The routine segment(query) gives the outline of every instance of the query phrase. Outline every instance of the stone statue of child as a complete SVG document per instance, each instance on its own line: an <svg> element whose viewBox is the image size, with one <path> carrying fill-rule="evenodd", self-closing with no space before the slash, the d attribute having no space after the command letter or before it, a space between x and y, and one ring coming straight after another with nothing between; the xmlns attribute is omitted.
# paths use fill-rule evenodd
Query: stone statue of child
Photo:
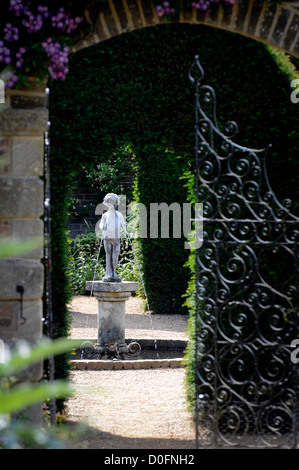
<svg viewBox="0 0 299 470"><path fill-rule="evenodd" d="M104 197L103 204L108 207L108 211L103 215L99 226L103 233L103 239L106 256L106 273L103 279L104 282L121 282L121 279L117 276L116 272L120 251L120 242L121 228L126 229L126 224L122 214L115 209L119 204L119 197L113 193L109 193Z"/></svg>

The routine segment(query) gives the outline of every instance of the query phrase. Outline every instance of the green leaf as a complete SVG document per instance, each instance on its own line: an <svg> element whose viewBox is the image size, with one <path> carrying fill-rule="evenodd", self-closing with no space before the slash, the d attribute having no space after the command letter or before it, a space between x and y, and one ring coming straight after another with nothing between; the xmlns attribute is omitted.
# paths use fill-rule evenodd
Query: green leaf
<svg viewBox="0 0 299 470"><path fill-rule="evenodd" d="M11 388L7 391L0 390L0 414L7 414L21 410L35 403L41 402L46 399L55 398L61 398L71 394L73 389L64 381L58 381L40 383L35 385L26 383Z"/></svg>
<svg viewBox="0 0 299 470"><path fill-rule="evenodd" d="M44 358L64 353L80 346L82 340L73 340L65 338L61 338L51 341L45 338L39 343L31 348L27 343L21 343L19 349L14 353L12 355L6 363L0 365L0 376L10 376L16 373L34 363L44 359Z"/></svg>
<svg viewBox="0 0 299 470"><path fill-rule="evenodd" d="M0 247L0 258L6 258L18 255L32 250L40 246L43 242L40 237L36 237L25 241L14 241L9 239L5 239L1 240Z"/></svg>

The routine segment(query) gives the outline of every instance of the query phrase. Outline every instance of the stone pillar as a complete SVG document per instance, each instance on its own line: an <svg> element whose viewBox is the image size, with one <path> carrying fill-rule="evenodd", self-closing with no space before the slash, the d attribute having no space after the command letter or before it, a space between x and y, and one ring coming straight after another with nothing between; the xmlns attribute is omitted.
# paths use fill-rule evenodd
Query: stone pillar
<svg viewBox="0 0 299 470"><path fill-rule="evenodd" d="M98 301L98 345L103 347L107 344L116 342L125 343L125 302L130 296L132 292L138 290L138 283L127 281L118 282L88 281L86 284L86 290L92 291L95 297Z"/></svg>
<svg viewBox="0 0 299 470"><path fill-rule="evenodd" d="M45 83L41 84L38 80L32 79L29 87L6 91L5 104L0 104L0 238L23 241L37 237L41 238L41 244L29 252L11 256L5 259L0 259L0 339L12 349L18 340L25 340L32 344L38 341L42 335L42 298L44 287L44 269L40 260L43 256L43 223L40 217L44 214L43 202L44 198L43 182L40 178L43 174L44 134L47 128L48 116L48 111L46 106ZM38 381L42 376L43 369L41 363L28 369L22 378L27 380Z"/></svg>

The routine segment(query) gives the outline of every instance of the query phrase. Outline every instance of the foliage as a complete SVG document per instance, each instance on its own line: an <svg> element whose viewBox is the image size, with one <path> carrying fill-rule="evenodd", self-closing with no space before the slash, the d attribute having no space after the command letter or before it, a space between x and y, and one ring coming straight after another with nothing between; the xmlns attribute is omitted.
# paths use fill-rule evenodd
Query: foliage
<svg viewBox="0 0 299 470"><path fill-rule="evenodd" d="M188 342L184 354L183 362L186 372L185 377L186 393L187 405L190 411L194 413L194 406L195 390L196 382L195 378L196 344L196 319L195 296L195 254L193 250L189 255L188 261L186 262L185 266L189 268L191 275L185 295L186 299L184 306L188 309L188 323L187 330Z"/></svg>
<svg viewBox="0 0 299 470"><path fill-rule="evenodd" d="M103 199L105 194L109 192L114 192L125 197L128 204L132 198L132 191L130 185L126 185L125 180L133 175L132 159L133 157L129 147L121 147L116 149L103 161L99 160L96 164L89 164L88 162L82 166L73 186L75 193L69 197L69 201L70 219L77 219L78 223L86 222L85 218L89 218L93 219L95 215L95 202L87 203L85 195L81 196L80 189L78 195L78 188L84 187L91 196L93 200L96 195L100 203Z"/></svg>
<svg viewBox="0 0 299 470"><path fill-rule="evenodd" d="M67 270L68 275L73 294L87 294L85 287L86 281L97 280L102 279L105 274L105 252L104 247L100 240L93 231L92 231L75 236L77 237L69 240L70 254L70 261ZM134 258L134 255L128 241L121 239L121 253L118 268L118 276L124 281L138 281L138 272Z"/></svg>
<svg viewBox="0 0 299 470"><path fill-rule="evenodd" d="M60 380L49 382L43 381L39 383L33 384L29 382L18 382L18 375L24 369L49 356L63 353L79 346L79 341L70 340L62 338L55 341L44 339L32 347L26 341L19 341L16 348L13 353L5 350L5 362L0 364L0 448L53 448L60 447L61 443L56 439L52 433L45 429L29 423L19 418L17 419L12 416L24 411L26 417L26 408L36 403L53 398L65 397L71 394L72 390L67 382Z"/></svg>
<svg viewBox="0 0 299 470"><path fill-rule="evenodd" d="M52 382L43 381L35 384L28 382L19 382L22 371L47 357L59 354L74 349L79 346L79 341L69 340L65 338L61 338L55 341L51 341L45 338L33 346L23 340L18 341L12 353L2 340L0 346L0 448L44 447L49 448L60 446L59 442L49 433L30 424L13 419L13 415L25 411L26 407L50 398L67 397L72 391L68 383L60 380ZM33 249L40 243L40 239L32 239L26 242L12 242L3 239L0 244L0 258L7 258Z"/></svg>
<svg viewBox="0 0 299 470"><path fill-rule="evenodd" d="M33 448L61 448L61 443L51 432L15 418L20 413L25 412L28 406L50 399L69 396L72 392L72 388L65 381L59 380L51 382L44 381L34 384L27 382L19 382L19 375L24 370L47 357L72 350L79 346L81 342L62 338L55 341L51 341L45 338L33 346L23 340L18 341L12 353L2 339L0 346L0 449ZM2 239L0 245L0 258L9 258L36 248L42 241L38 238L34 238L24 242Z"/></svg>
<svg viewBox="0 0 299 470"><path fill-rule="evenodd" d="M267 49L274 59L280 71L284 73L288 78L291 81L299 78L299 72L296 68L295 64L292 61L291 57L287 54L280 50L273 47L274 46L266 45Z"/></svg>
<svg viewBox="0 0 299 470"><path fill-rule="evenodd" d="M0 248L0 258L8 258L13 256L17 256L19 254L28 252L40 245L42 241L39 237L35 238L20 242L20 241L8 239L1 239Z"/></svg>
<svg viewBox="0 0 299 470"><path fill-rule="evenodd" d="M83 166L82 168L90 187L97 193L107 193L113 190L116 193L123 194L124 190L123 186L120 183L121 178L127 176L132 170L132 156L129 146L117 148L103 161L100 160L96 165L92 165L88 167Z"/></svg>
<svg viewBox="0 0 299 470"><path fill-rule="evenodd" d="M94 232L77 235L73 240L69 239L70 253L70 260L68 265L67 272L73 295L74 294L86 294L85 285L86 281L95 280L102 278L104 274L103 259L103 255L104 251L102 246L101 253L102 257L98 260L98 254L100 246L100 242Z"/></svg>
<svg viewBox="0 0 299 470"><path fill-rule="evenodd" d="M89 217L90 215L94 213L94 204L82 204L82 201L78 198L74 196L70 196L69 202L70 218L77 217L80 219L85 217Z"/></svg>
<svg viewBox="0 0 299 470"><path fill-rule="evenodd" d="M125 281L142 282L141 278L142 274L139 268L138 261L135 257L135 253L130 245L129 241L127 239L122 241L120 262L118 268L118 274L121 279Z"/></svg>
<svg viewBox="0 0 299 470"><path fill-rule="evenodd" d="M74 33L80 24L80 31L87 31L90 27L84 19L84 5L79 6L74 3L65 2L68 11L64 10L64 5L60 2L44 0L42 4L37 0L30 1L16 0L2 0L1 5L2 13L0 23L1 32L0 51L0 69L7 88L26 83L28 75L38 76L41 80L49 74L54 79L64 80L68 70L68 57L71 46L78 36Z"/></svg>
<svg viewBox="0 0 299 470"><path fill-rule="evenodd" d="M147 144L143 148L138 150L139 162L136 173L134 188L134 202L143 204L147 210L147 238L140 237L135 242L138 247L140 266L143 276L145 289L150 307L156 313L187 313L182 306L182 296L186 290L188 278L184 265L189 252L183 248L185 240L182 233L180 238L174 238L172 228L175 223L182 227L183 216L182 211L183 204L186 200L186 194L183 187L180 183L180 178L187 164L186 160L180 158L172 151L159 146ZM180 220L174 220L174 212L169 211L169 238L163 238L161 233L162 213L159 217L158 226L158 238L152 238L151 233L153 222L151 215L151 204L154 202L158 204L166 203L169 208L173 202L180 204Z"/></svg>
<svg viewBox="0 0 299 470"><path fill-rule="evenodd" d="M187 329L188 343L184 353L184 357L183 362L186 370L185 379L187 405L191 413L194 413L195 381L195 371L196 349L196 298L195 294L196 288L196 270L195 265L196 261L195 250L191 249L187 260L184 267L189 270L189 279L186 291L183 296L185 300L184 305L188 311L188 324ZM195 176L193 171L187 170L181 177L181 179L187 192L187 201L193 205L196 203L195 188Z"/></svg>
<svg viewBox="0 0 299 470"><path fill-rule="evenodd" d="M52 168L55 167L55 178L51 178L51 257L52 265L51 273L52 295L53 333L53 339L68 336L70 327L68 304L72 296L67 273L67 268L69 260L68 239L66 227L68 216L68 206L67 201L70 194L72 175L65 175L58 160L55 165L52 160ZM67 379L69 376L69 365L70 353L65 353L55 357L55 378L62 379ZM60 412L63 408L63 402L57 399L57 406ZM56 183L59 188L59 192L55 192ZM47 334L46 326L43 331ZM47 373L47 367L44 372Z"/></svg>

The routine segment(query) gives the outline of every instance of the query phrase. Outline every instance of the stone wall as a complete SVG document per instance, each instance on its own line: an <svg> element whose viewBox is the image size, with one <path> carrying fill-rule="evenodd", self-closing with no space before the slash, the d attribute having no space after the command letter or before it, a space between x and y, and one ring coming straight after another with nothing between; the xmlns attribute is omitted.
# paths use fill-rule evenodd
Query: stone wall
<svg viewBox="0 0 299 470"><path fill-rule="evenodd" d="M41 177L43 173L44 133L47 129L48 115L45 93L45 84L41 85L37 80L31 79L31 89L10 90L6 93L5 103L0 105L0 238L23 241L37 237L41 238L41 243L29 252L24 253L4 259L0 259L0 339L10 347L14 347L17 340L26 340L32 344L40 339L42 335L42 318L43 314L42 299L44 284L44 267L40 260L44 257L43 246L43 222L40 218L43 214L44 187ZM20 380L28 377L34 382L40 380L43 371L41 362L19 376ZM17 286L23 287L22 317L26 320L21 319L21 292L17 290Z"/></svg>

